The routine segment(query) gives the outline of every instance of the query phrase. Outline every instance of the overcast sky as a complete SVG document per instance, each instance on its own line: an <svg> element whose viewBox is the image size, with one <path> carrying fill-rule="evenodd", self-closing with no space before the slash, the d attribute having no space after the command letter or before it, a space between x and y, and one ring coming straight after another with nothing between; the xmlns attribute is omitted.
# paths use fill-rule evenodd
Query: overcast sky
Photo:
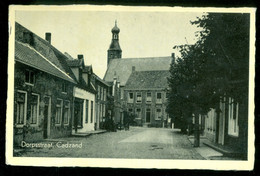
<svg viewBox="0 0 260 176"><path fill-rule="evenodd" d="M15 16L15 20L36 34L45 39L45 32L52 32L52 45L54 46L62 52L66 52L75 58L76 58L79 53L84 55L86 65L92 65L95 73L102 78L103 77L107 67L107 51L111 42L112 37L111 30L115 24L115 20L117 20L117 24L120 29L119 37L119 41L122 51L122 58L128 58L162 56L170 56L173 51L174 53L173 46L187 43L191 44L195 42L195 32L199 30L199 29L189 23L191 20L195 20L197 16L201 17L202 13L194 12L149 12L115 11L89 11L87 9L83 11L16 11Z"/></svg>

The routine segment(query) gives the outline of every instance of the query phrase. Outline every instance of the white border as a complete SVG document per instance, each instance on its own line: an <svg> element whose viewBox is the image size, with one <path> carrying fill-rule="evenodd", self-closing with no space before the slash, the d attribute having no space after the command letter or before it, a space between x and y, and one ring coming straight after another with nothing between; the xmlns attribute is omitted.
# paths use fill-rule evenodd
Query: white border
<svg viewBox="0 0 260 176"><path fill-rule="evenodd" d="M70 166L91 167L101 167L124 168L152 168L175 169L202 169L225 170L252 170L254 165L254 155L255 151L254 144L255 137L254 132L254 88L255 66L255 16L256 8L203 8L161 7L144 7L114 6L79 5L55 6L51 6L43 5L39 6L33 5L29 6L17 5L11 5L9 8L9 37L8 78L7 108L6 129L6 164L10 165L37 166L62 166L66 167ZM13 157L13 119L14 81L14 41L15 11L19 10L36 11L40 10L49 11L73 11L77 10L82 11L86 10L91 11L122 11L135 12L139 11L156 12L212 12L222 13L224 12L233 13L250 13L250 57L249 68L250 72L249 77L249 114L248 123L249 127L248 136L249 145L248 152L248 161L229 161L197 160L166 160L144 159L104 159L82 158L63 158L17 157Z"/></svg>

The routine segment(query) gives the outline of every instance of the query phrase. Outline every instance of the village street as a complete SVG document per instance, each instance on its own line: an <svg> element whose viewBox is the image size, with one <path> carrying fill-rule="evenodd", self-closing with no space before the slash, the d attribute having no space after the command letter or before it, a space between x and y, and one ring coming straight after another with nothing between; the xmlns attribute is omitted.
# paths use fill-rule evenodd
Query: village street
<svg viewBox="0 0 260 176"><path fill-rule="evenodd" d="M158 128L152 128L130 127L129 131L124 130L115 132L108 132L100 134L96 134L86 137L73 137L61 138L53 140L47 140L41 143L52 145L51 147L39 147L35 148L29 147L15 150L14 156L39 157L73 157L96 158L121 158L154 159L204 159L192 146L186 135L181 134L178 130ZM67 144L72 144L70 147L74 146L76 148L70 148Z"/></svg>

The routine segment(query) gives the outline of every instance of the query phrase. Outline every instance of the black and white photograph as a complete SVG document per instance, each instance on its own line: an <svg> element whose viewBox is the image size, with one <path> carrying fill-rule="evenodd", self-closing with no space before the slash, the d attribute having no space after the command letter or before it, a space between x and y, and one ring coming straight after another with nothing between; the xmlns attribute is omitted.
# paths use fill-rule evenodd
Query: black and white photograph
<svg viewBox="0 0 260 176"><path fill-rule="evenodd" d="M253 168L254 160L254 117L255 33L255 8L193 8L83 5L61 6L11 5L9 11L8 92L6 122L6 163L12 165L41 166L75 166L86 167L196 169L231 170L249 170Z"/></svg>

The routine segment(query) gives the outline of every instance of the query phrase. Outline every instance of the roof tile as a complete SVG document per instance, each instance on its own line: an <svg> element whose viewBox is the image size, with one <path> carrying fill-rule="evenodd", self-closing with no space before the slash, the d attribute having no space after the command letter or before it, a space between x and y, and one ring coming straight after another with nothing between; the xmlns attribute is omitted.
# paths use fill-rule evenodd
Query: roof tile
<svg viewBox="0 0 260 176"><path fill-rule="evenodd" d="M170 56L168 57L158 57L138 58L131 58L115 59L111 60L105 75L104 80L108 82L112 82L114 78L114 76L118 77L119 75L120 84L124 86L132 72L132 67L134 66L136 71L146 71L165 70L169 70L171 62L172 62L172 57Z"/></svg>
<svg viewBox="0 0 260 176"><path fill-rule="evenodd" d="M167 88L168 86L167 77L171 76L169 71L134 71L130 76L125 86L125 89L160 89Z"/></svg>

